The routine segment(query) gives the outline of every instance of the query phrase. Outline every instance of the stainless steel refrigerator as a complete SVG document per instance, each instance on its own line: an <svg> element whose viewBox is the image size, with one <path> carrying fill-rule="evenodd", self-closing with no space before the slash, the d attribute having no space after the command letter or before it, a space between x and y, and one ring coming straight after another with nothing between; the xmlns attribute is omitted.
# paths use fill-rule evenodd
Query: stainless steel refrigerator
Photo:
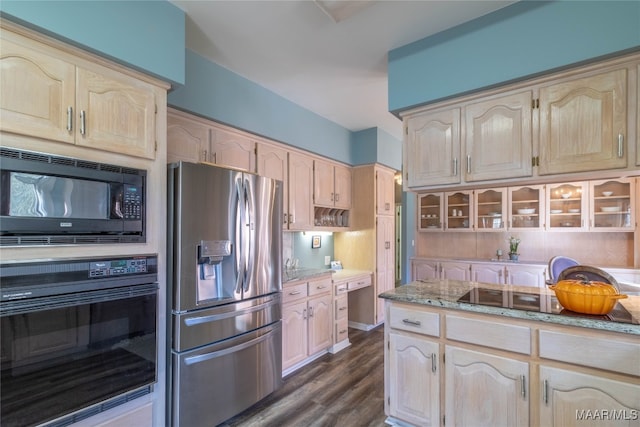
<svg viewBox="0 0 640 427"><path fill-rule="evenodd" d="M172 425L185 427L214 426L239 413L281 386L281 372L282 208L282 182L243 172L210 165L179 162L168 166L168 300L171 336L168 340L168 419Z"/></svg>

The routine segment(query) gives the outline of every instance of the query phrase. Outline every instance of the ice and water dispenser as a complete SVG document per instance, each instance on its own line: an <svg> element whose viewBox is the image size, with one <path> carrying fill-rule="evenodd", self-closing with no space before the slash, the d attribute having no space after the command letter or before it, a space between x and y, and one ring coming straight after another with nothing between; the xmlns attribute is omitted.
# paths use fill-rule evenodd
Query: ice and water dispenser
<svg viewBox="0 0 640 427"><path fill-rule="evenodd" d="M224 289L223 284L223 265L224 257L230 256L232 252L232 245L230 240L214 240L212 241L203 241L198 245L197 262L197 298L198 302L207 300L233 298L233 289Z"/></svg>

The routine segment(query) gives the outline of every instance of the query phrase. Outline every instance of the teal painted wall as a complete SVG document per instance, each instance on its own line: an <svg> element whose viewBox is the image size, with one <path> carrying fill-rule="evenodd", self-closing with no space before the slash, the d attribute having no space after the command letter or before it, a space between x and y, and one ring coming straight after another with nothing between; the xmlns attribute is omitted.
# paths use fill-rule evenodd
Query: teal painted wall
<svg viewBox="0 0 640 427"><path fill-rule="evenodd" d="M333 233L323 232L322 233L309 231L310 232L301 232L295 233L293 244L293 251L294 257L299 259L299 267L304 268L317 268L321 269L330 267L324 266L324 256L330 256L334 261L334 240ZM319 235L321 239L321 248L312 248L312 236Z"/></svg>
<svg viewBox="0 0 640 427"><path fill-rule="evenodd" d="M358 160L357 164L366 164L375 163L377 159L378 135L377 128L369 128L354 133L353 137L352 152L352 157Z"/></svg>
<svg viewBox="0 0 640 427"><path fill-rule="evenodd" d="M184 62L185 48L185 13L167 1L148 0L128 1L27 1L1 0L0 5L0 13L7 18L44 33L107 57L115 61L155 76L167 82L181 84L185 82Z"/></svg>
<svg viewBox="0 0 640 427"><path fill-rule="evenodd" d="M352 132L295 104L276 94L212 62L188 49L186 55L186 84L170 93L168 97L168 103L178 108L263 136L350 164L354 162L351 156L351 148Z"/></svg>
<svg viewBox="0 0 640 427"><path fill-rule="evenodd" d="M388 58L389 88L389 111L396 111L486 87L617 52L640 47L640 1L556 1L552 2L522 1L457 27L391 51Z"/></svg>
<svg viewBox="0 0 640 427"><path fill-rule="evenodd" d="M396 170L402 170L402 142L381 129L377 129L377 139L378 143L377 152L377 161Z"/></svg>
<svg viewBox="0 0 640 427"><path fill-rule="evenodd" d="M383 130L378 128L371 128L353 133L352 152L352 157L354 160L354 164L360 164L379 163L390 167L397 170L401 170L402 166L402 146L401 142Z"/></svg>

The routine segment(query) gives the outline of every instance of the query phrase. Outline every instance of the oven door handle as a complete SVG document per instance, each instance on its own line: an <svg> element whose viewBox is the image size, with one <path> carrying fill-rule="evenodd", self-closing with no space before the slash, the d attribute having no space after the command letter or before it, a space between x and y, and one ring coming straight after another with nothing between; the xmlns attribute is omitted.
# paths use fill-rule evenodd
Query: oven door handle
<svg viewBox="0 0 640 427"><path fill-rule="evenodd" d="M260 336L240 344L221 350L210 353L194 356L186 357L183 362L187 365L192 365L197 363L201 363L211 359L224 356L253 346L272 337L272 336L276 331L272 328L267 332Z"/></svg>

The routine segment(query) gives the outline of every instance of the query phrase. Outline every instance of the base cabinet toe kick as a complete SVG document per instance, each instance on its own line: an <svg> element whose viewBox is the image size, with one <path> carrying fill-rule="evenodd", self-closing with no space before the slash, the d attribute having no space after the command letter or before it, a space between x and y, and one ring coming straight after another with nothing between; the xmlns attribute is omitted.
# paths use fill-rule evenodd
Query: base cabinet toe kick
<svg viewBox="0 0 640 427"><path fill-rule="evenodd" d="M637 334L597 330L586 327L556 325L534 320L522 320L491 314L478 313L386 299L385 308L389 321L385 323L385 410L388 424L399 426L475 426L479 425L512 426L638 425L640 421L640 340Z"/></svg>

